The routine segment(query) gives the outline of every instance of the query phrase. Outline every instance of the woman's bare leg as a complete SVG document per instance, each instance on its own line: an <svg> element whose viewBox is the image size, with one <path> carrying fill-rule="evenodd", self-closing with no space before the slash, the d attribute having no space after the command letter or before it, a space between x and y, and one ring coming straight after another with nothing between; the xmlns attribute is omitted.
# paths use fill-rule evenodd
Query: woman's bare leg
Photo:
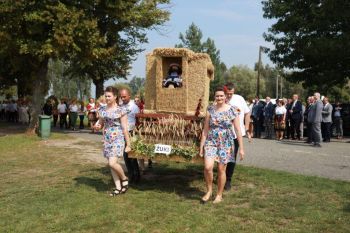
<svg viewBox="0 0 350 233"><path fill-rule="evenodd" d="M111 169L113 169L115 173L116 173L120 180L124 180L128 178L126 177L122 167L121 166L118 162L118 158L116 157L110 157L108 160L108 165L109 165Z"/></svg>
<svg viewBox="0 0 350 233"><path fill-rule="evenodd" d="M207 191L207 192L202 198L203 201L207 201L211 197L213 190L213 173L214 163L214 159L210 158L205 158L204 161L204 175L206 183Z"/></svg>
<svg viewBox="0 0 350 233"><path fill-rule="evenodd" d="M224 187L226 180L226 164L222 164L218 163L218 191L216 197L214 201L214 203L220 202L222 200L222 196L224 188Z"/></svg>
<svg viewBox="0 0 350 233"><path fill-rule="evenodd" d="M121 190L121 184L120 179L116 172L111 168L110 171L111 169L112 176L115 184L116 190Z"/></svg>

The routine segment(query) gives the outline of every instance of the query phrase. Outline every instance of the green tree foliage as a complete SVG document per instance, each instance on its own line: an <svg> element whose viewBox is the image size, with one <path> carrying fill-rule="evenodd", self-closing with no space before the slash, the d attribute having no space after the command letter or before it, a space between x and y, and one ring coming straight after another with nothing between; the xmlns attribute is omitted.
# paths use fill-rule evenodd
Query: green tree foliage
<svg viewBox="0 0 350 233"><path fill-rule="evenodd" d="M134 76L130 81L128 84L130 87L132 94L132 96L139 95L143 96L144 89L145 79L140 77Z"/></svg>
<svg viewBox="0 0 350 233"><path fill-rule="evenodd" d="M33 134L37 123L38 115L41 111L41 106L48 91L49 87L49 80L47 75L49 58L61 57L69 58L69 56L82 49L82 44L86 48L97 44L101 42L97 29L97 24L96 20L86 17L83 11L71 5L58 1L45 0L39 1L14 1L6 0L0 2L0 21L1 25L0 34L0 55L1 59L6 59L11 66L8 74L6 78L14 80L20 80L27 85L31 84L32 100L30 130Z"/></svg>
<svg viewBox="0 0 350 233"><path fill-rule="evenodd" d="M50 82L47 74L49 60L57 58L70 61L73 65L72 72L74 76L83 77L87 75L92 78L97 87L97 94L101 94L103 90L103 81L108 78L118 76L122 77L126 75L130 63L134 57L140 50L138 45L147 41L146 30L162 24L169 18L169 12L165 9L158 8L159 4L168 3L170 0L135 0L129 1L125 0L119 1L64 0L60 1L45 0L39 1L17 1L5 0L0 2L0 60L6 60L10 65L10 72L3 76L7 79L17 80L21 79L26 84L30 84L33 98L32 119L30 126L31 132L34 132L41 106L48 91Z"/></svg>
<svg viewBox="0 0 350 233"><path fill-rule="evenodd" d="M236 93L243 96L244 98L249 99L253 98L256 94L257 73L252 69L247 66L239 65L237 66L233 66L230 68L228 70L225 74L225 78L228 82L232 82L235 86L235 93ZM263 78L260 82L260 87L263 91L265 88L265 82Z"/></svg>
<svg viewBox="0 0 350 233"><path fill-rule="evenodd" d="M57 59L52 61L52 58L49 62L48 70L48 74L51 86L52 91L52 95L56 96L58 98L66 97L70 99L77 98L81 100L87 100L90 96L91 83L91 79L82 77L76 77L78 76L72 77L66 73L69 64Z"/></svg>
<svg viewBox="0 0 350 233"><path fill-rule="evenodd" d="M96 96L103 95L103 84L105 80L112 78L126 78L131 64L137 54L142 51L140 44L147 42L146 32L150 29L155 29L169 19L169 13L165 7L160 7L160 5L168 4L170 0L147 0L95 1L86 0L84 1L74 1L75 7L83 9L84 13L87 17L96 19L99 35L103 42L92 50L86 49L80 51L72 63L71 73L81 76L87 75L92 78L93 82L96 86ZM94 54L98 56L90 56Z"/></svg>
<svg viewBox="0 0 350 233"><path fill-rule="evenodd" d="M290 75L289 79L295 82L304 81L304 87L314 86L320 91L327 93L332 85L343 85L348 82L350 74L350 1L346 0L311 0L313 1L301 0L297 1L293 0L279 1L281 0L270 0L261 2L263 5L264 17L276 21L264 36L266 40L273 43L275 48L270 51L269 55L272 61L282 67L294 70Z"/></svg>
<svg viewBox="0 0 350 233"><path fill-rule="evenodd" d="M210 86L210 96L213 97L213 93L216 87L223 85L225 81L224 78L224 74L227 70L226 66L220 59L220 50L216 49L215 41L208 37L206 41L202 42L203 36L201 29L193 23L192 23L186 31L185 34L180 33L179 38L181 42L175 45L176 48L186 48L190 49L195 52L206 53L210 56L215 69L214 74L215 77L213 81Z"/></svg>

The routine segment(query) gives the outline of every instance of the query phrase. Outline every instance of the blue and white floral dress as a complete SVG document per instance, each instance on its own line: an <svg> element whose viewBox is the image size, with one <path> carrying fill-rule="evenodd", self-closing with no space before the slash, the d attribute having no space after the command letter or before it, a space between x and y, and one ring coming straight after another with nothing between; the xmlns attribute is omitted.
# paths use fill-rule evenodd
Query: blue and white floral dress
<svg viewBox="0 0 350 233"><path fill-rule="evenodd" d="M125 108L119 106L113 109L109 109L105 106L99 108L98 113L99 113L99 117L103 119L104 123L104 155L106 158L113 157L122 157L124 152L125 144L125 140L122 128L120 118L124 115L128 113Z"/></svg>
<svg viewBox="0 0 350 233"><path fill-rule="evenodd" d="M204 157L214 158L214 160L222 164L226 164L229 162L235 162L234 153L234 140L236 137L233 127L233 120L239 115L237 108L231 106L228 110L220 112L216 111L215 106L209 106L208 111L210 115L209 128L207 139L206 138L204 149L205 153Z"/></svg>

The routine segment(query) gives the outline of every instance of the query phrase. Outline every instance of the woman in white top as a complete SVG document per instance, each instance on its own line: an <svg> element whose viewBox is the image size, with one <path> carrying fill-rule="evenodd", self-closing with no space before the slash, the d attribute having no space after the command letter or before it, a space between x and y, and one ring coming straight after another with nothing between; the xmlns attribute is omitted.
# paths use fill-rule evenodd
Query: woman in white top
<svg viewBox="0 0 350 233"><path fill-rule="evenodd" d="M286 126L285 121L286 117L286 113L287 111L284 105L284 104L283 100L277 100L277 106L275 109L275 125L276 139L278 140L282 140L283 138L284 131Z"/></svg>

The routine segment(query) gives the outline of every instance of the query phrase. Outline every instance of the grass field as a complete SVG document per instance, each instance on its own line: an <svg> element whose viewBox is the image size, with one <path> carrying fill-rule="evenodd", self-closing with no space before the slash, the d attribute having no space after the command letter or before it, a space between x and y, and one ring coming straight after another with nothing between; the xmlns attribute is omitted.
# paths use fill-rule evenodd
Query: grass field
<svg viewBox="0 0 350 233"><path fill-rule="evenodd" d="M217 205L209 204L203 205L199 204L199 199L205 192L201 165L163 163L155 164L154 168L146 174L145 178L139 185L131 187L127 194L112 198L108 196L112 184L109 170L105 167L82 158L77 150L50 147L36 137L27 137L22 134L0 137L0 232L328 232L350 232L350 183L260 169L239 166L236 171L233 190L225 194L223 202ZM54 134L52 141L66 137Z"/></svg>

